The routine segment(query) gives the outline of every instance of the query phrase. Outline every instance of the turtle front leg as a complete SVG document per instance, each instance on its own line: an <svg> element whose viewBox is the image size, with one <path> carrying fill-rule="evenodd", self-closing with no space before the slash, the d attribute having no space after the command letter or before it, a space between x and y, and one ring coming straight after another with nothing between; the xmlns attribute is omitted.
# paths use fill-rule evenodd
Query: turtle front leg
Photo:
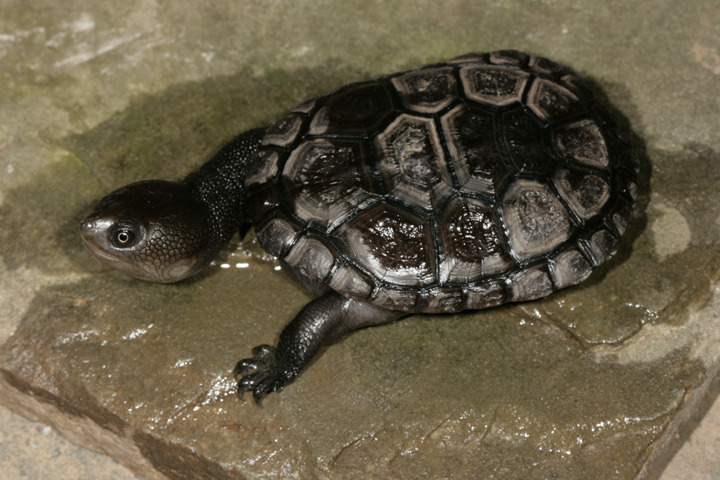
<svg viewBox="0 0 720 480"><path fill-rule="evenodd" d="M320 349L340 339L344 334L359 328L387 323L400 317L405 313L382 308L368 302L345 297L335 292L331 291L307 304L285 328L280 336L277 347L266 345L259 345L252 350L254 357L241 360L235 367L234 374L238 384L238 395L251 390L257 403L268 393L280 390L296 378Z"/></svg>

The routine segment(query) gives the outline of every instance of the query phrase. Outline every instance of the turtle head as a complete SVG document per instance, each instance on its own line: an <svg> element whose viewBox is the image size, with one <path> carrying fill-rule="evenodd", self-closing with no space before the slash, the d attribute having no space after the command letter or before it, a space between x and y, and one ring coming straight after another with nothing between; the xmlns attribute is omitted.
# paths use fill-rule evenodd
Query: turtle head
<svg viewBox="0 0 720 480"><path fill-rule="evenodd" d="M201 202L195 199L189 187L185 184L163 181L143 181L128 185L112 192L101 200L93 212L83 219L80 226L83 241L90 251L104 262L129 275L142 280L165 283L175 282L196 274L209 263L212 258L208 253L211 236L209 230L206 209Z"/></svg>

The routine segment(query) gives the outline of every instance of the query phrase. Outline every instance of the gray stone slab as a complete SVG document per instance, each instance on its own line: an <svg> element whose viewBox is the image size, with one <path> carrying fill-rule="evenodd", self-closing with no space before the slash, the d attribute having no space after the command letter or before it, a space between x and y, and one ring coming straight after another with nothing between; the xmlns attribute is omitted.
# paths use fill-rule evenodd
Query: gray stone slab
<svg viewBox="0 0 720 480"><path fill-rule="evenodd" d="M654 476L667 460L675 435L688 425L718 369L720 329L717 322L720 224L719 130L720 8L712 0L685 4L666 2L436 3L390 2L217 2L202 9L181 1L165 4L137 0L110 11L92 3L8 2L0 20L0 287L0 400L16 411L54 426L71 440L109 455L144 478L564 478L627 478ZM516 47L560 61L593 80L626 117L645 146L638 216L617 258L581 286L537 302L453 316L415 316L388 326L358 332L323 353L298 382L259 406L235 397L230 368L257 343L274 341L282 327L310 297L259 250L251 234L227 248L215 266L196 279L169 287L130 280L101 266L79 244L76 223L99 196L116 186L145 177L181 178L240 130L265 124L300 101L349 82L477 50Z"/></svg>

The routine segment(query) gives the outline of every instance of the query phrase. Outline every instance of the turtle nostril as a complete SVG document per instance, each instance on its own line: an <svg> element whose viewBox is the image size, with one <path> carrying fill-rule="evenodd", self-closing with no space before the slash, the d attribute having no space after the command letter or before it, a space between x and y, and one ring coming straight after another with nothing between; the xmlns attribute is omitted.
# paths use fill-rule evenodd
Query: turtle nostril
<svg viewBox="0 0 720 480"><path fill-rule="evenodd" d="M88 219L89 218L85 218L81 221L80 226L80 230L84 232L89 230L93 228L94 227L94 223L93 221Z"/></svg>

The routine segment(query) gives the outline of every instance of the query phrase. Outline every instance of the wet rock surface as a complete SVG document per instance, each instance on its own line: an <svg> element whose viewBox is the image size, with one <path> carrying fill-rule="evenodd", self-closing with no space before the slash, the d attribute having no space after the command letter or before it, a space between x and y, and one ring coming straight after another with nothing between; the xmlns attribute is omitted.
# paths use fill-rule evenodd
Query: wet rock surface
<svg viewBox="0 0 720 480"><path fill-rule="evenodd" d="M286 2L275 5L220 3L189 20L179 5L133 2L112 14L84 4L34 10L18 3L0 23L1 87L10 94L0 99L0 169L0 276L1 300L0 401L26 416L45 421L76 442L107 454L144 478L446 478L451 471L455 478L629 478L653 474L665 463L674 434L687 424L719 366L720 184L717 126L720 39L715 31L720 9L709 1L676 13L673 6L641 1L624 21L654 20L653 28L635 27L636 48L625 47L622 25L613 25L626 4L609 2L613 15L592 15L593 2L581 13L565 1L555 6L475 9L453 2L441 12L416 12L397 3L396 17L386 18L387 5L348 4L345 8L364 9L363 21L341 36L337 20L347 13ZM231 368L258 343L273 343L284 325L311 298L258 248L252 232L234 240L208 272L178 285L155 285L129 279L100 265L80 244L76 224L100 196L115 187L142 178L180 179L239 131L268 123L298 102L348 82L464 53L500 47L522 48L564 62L595 81L633 126L642 163L637 216L616 257L581 285L539 301L456 315L411 317L390 325L357 332L325 351L299 381L258 405L235 396ZM671 15L682 28L658 29ZM333 34L342 39L330 46L322 41ZM686 101L671 101L682 91Z"/></svg>

